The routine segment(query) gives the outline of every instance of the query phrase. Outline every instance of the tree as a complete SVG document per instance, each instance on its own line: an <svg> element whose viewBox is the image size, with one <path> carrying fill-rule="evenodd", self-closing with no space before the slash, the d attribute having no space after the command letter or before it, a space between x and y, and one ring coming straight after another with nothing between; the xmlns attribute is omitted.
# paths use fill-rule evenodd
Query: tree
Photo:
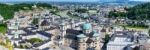
<svg viewBox="0 0 150 50"><path fill-rule="evenodd" d="M5 35L7 31L7 24L0 24L0 33L4 33L2 34Z"/></svg>
<svg viewBox="0 0 150 50"><path fill-rule="evenodd" d="M108 43L110 38L109 34L106 34L105 37L104 42L105 40L104 44L107 44Z"/></svg>
<svg viewBox="0 0 150 50"><path fill-rule="evenodd" d="M81 13L85 13L89 11L86 9L75 9L75 12Z"/></svg>
<svg viewBox="0 0 150 50"><path fill-rule="evenodd" d="M26 45L21 45L17 47L20 47L18 48L25 49L29 47Z"/></svg>
<svg viewBox="0 0 150 50"><path fill-rule="evenodd" d="M121 17L126 17L127 15L127 14L123 12L119 12L111 11L111 13L110 11L108 16L109 18L116 17L114 18L118 17L123 18Z"/></svg>

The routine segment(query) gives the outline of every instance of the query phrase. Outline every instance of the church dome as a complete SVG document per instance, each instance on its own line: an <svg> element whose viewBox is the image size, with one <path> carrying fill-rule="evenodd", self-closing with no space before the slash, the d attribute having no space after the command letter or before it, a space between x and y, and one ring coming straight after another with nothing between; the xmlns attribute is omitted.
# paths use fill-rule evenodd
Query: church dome
<svg viewBox="0 0 150 50"><path fill-rule="evenodd" d="M93 26L89 23L85 23L84 25L83 23L83 29L86 30L93 28L91 27Z"/></svg>

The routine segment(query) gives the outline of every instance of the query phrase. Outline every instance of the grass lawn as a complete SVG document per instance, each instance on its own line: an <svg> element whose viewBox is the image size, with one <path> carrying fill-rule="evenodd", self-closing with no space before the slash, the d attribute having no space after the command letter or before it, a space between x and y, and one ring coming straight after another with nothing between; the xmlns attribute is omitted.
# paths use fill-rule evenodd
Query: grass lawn
<svg viewBox="0 0 150 50"><path fill-rule="evenodd" d="M33 44L42 43L40 42L44 41L38 38L32 38L27 41Z"/></svg>
<svg viewBox="0 0 150 50"><path fill-rule="evenodd" d="M97 11L95 10L89 10L89 13L92 14L97 14Z"/></svg>
<svg viewBox="0 0 150 50"><path fill-rule="evenodd" d="M124 26L130 28L142 29L149 29L146 27L138 27L128 26Z"/></svg>
<svg viewBox="0 0 150 50"><path fill-rule="evenodd" d="M126 27L127 29L132 30L141 31L148 32L148 29L144 28L136 28L130 27Z"/></svg>
<svg viewBox="0 0 150 50"><path fill-rule="evenodd" d="M146 31L148 31L148 27L136 27L125 25L121 25L130 30L131 30L144 31L148 32Z"/></svg>
<svg viewBox="0 0 150 50"><path fill-rule="evenodd" d="M62 12L58 12L57 14L63 17L69 17L67 14L68 11L60 11Z"/></svg>

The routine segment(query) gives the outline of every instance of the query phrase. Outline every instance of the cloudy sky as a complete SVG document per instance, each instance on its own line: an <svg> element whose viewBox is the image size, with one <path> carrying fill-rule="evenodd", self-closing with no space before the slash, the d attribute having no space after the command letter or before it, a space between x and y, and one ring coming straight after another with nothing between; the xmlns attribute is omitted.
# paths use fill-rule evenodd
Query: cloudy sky
<svg viewBox="0 0 150 50"><path fill-rule="evenodd" d="M2 2L11 1L57 1L64 2L62 1L67 2L65 1L70 2L96 2L101 0L0 0L0 2L4 1ZM150 1L150 0L130 0L133 1Z"/></svg>

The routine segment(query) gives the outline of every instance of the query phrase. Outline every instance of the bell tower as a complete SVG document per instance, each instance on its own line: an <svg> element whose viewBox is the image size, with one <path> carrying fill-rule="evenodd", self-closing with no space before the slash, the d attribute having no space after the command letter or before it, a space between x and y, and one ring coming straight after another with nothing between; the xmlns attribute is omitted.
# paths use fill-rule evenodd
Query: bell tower
<svg viewBox="0 0 150 50"><path fill-rule="evenodd" d="M93 40L94 41L93 46L95 50L102 50L100 48L102 47L100 41L101 41L100 38L100 34L94 30L93 33L92 41Z"/></svg>
<svg viewBox="0 0 150 50"><path fill-rule="evenodd" d="M62 42L61 43L62 45L66 45L66 37L65 39L66 33L66 28L67 30L66 25L62 20L62 23L60 25L61 35L62 39L61 37Z"/></svg>
<svg viewBox="0 0 150 50"><path fill-rule="evenodd" d="M77 35L78 45L78 49L76 50L86 50L87 48L86 40L89 38L87 37L83 34L79 34L81 35Z"/></svg>

